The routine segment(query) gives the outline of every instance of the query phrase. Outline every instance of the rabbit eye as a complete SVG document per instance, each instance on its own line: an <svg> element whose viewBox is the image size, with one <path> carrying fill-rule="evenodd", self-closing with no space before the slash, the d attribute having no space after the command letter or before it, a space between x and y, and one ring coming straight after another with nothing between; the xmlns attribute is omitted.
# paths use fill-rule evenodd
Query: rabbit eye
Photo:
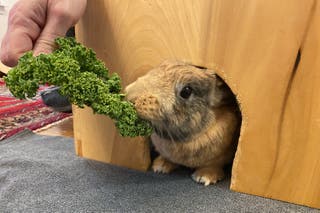
<svg viewBox="0 0 320 213"><path fill-rule="evenodd" d="M189 86L185 86L185 88L184 86L180 92L180 96L185 99L188 99L191 95L193 91L193 89Z"/></svg>

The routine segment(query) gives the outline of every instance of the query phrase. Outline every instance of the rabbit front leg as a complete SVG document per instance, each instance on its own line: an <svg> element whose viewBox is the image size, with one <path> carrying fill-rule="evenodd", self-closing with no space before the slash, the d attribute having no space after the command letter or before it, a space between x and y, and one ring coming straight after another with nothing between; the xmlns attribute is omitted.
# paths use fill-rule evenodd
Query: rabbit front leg
<svg viewBox="0 0 320 213"><path fill-rule="evenodd" d="M178 165L171 162L167 160L160 155L153 161L153 163L152 168L154 172L161 173L169 173L178 167Z"/></svg>
<svg viewBox="0 0 320 213"><path fill-rule="evenodd" d="M197 169L196 170L192 175L192 179L197 182L200 183L205 184L203 185L207 186L211 184L215 184L218 181L223 179L225 175L224 173L223 166L216 166L217 165L213 166L201 167Z"/></svg>

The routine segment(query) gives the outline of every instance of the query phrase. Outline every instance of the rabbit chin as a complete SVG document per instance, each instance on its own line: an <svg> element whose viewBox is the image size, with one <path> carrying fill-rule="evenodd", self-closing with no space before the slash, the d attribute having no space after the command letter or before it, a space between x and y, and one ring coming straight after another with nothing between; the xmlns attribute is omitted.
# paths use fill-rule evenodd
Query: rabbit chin
<svg viewBox="0 0 320 213"><path fill-rule="evenodd" d="M154 134L155 134L160 138L170 141L175 142L182 142L189 141L193 134L192 130L186 128L180 127L182 128L172 127L169 125L167 126L159 124L158 125L153 122L152 122L153 123L152 125L154 129Z"/></svg>

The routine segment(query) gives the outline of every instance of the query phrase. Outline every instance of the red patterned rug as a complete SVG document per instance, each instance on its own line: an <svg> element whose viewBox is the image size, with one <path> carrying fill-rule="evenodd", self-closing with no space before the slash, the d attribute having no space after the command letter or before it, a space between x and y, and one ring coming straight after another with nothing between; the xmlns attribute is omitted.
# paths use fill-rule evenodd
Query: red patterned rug
<svg viewBox="0 0 320 213"><path fill-rule="evenodd" d="M5 86L5 82L0 78L0 140L7 138L14 135L19 132L25 129L35 130L46 126L61 120L72 115L71 113L63 113L54 111L43 103L39 93L35 98L26 100L20 100L13 97L9 91ZM48 87L42 86L39 91L43 90Z"/></svg>

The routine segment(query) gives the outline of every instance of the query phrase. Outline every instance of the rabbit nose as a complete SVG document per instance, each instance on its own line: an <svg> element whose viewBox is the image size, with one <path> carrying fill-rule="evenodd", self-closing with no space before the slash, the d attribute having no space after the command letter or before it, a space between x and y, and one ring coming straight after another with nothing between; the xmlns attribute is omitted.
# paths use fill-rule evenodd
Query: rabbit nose
<svg viewBox="0 0 320 213"><path fill-rule="evenodd" d="M131 90L129 89L133 87L133 83L132 83L128 85L127 85L125 89L125 93L127 93Z"/></svg>
<svg viewBox="0 0 320 213"><path fill-rule="evenodd" d="M142 94L145 94L146 92L145 84L141 84L138 80L130 84L126 87L124 91L125 91L126 95L126 100L131 102L134 103L136 102L137 98L140 98Z"/></svg>
<svg viewBox="0 0 320 213"><path fill-rule="evenodd" d="M137 96L134 96L129 93L126 93L126 95L124 99L127 101L131 102L131 103L135 104L136 100L137 100Z"/></svg>
<svg viewBox="0 0 320 213"><path fill-rule="evenodd" d="M126 95L125 97L125 101L126 100L130 102L135 103L136 98L137 100L137 95L133 95L135 94L133 87L134 87L134 83L129 84L124 90Z"/></svg>
<svg viewBox="0 0 320 213"><path fill-rule="evenodd" d="M130 102L135 105L137 98L138 97L134 97L127 95L125 96L125 100Z"/></svg>

